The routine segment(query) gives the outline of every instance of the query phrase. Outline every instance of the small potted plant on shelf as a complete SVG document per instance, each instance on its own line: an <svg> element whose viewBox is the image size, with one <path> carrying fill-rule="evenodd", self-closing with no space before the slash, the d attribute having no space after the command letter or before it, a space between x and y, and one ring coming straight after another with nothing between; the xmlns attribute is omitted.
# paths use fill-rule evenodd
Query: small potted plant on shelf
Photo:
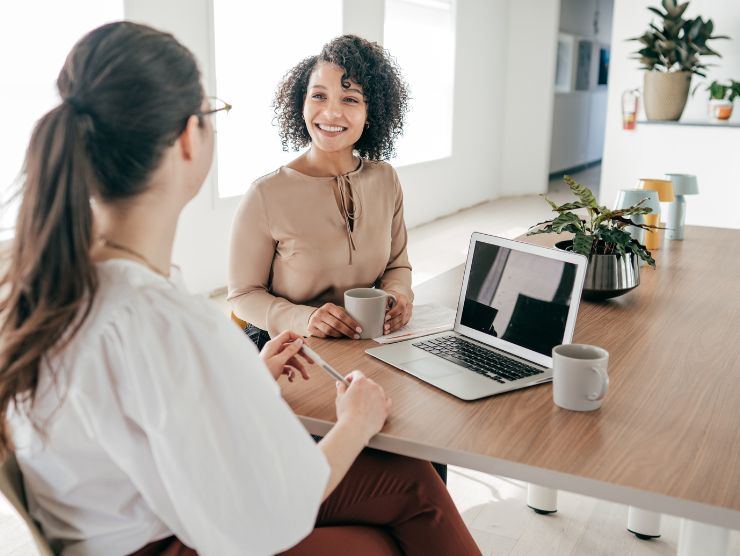
<svg viewBox="0 0 740 556"><path fill-rule="evenodd" d="M656 227L632 221L630 216L652 213L652 208L641 206L646 199L625 209L611 210L604 206L599 206L591 190L575 181L569 176L564 176L564 180L578 200L560 206L542 194L557 215L554 219L542 222L530 228L527 235L570 232L573 238L558 242L555 247L586 255L589 259L583 294L584 299L599 300L620 296L639 285L639 259L651 266L655 268L655 261L648 250L625 230L628 225L648 230Z"/></svg>
<svg viewBox="0 0 740 556"><path fill-rule="evenodd" d="M709 98L708 111L710 120L717 121L727 121L731 117L733 109L733 103L736 97L740 96L740 83L731 79L728 85L715 80L705 88L709 93Z"/></svg>
<svg viewBox="0 0 740 556"><path fill-rule="evenodd" d="M648 29L642 36L631 39L640 42L642 47L635 54L634 58L640 61L645 72L644 79L644 106L648 120L678 120L683 112L688 96L692 73L704 77L707 65L702 62L701 56L721 56L718 52L709 47L708 42L712 40L730 38L726 36L713 36L714 25L711 19L704 20L698 16L692 19L683 18L689 2L679 4L674 0L662 0L662 7L647 7L660 18L657 23L651 22Z"/></svg>

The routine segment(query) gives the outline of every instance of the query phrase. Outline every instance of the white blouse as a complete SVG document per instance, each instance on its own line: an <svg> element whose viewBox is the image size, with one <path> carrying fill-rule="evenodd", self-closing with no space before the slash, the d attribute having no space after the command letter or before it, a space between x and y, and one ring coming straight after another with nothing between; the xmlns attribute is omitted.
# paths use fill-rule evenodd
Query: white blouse
<svg viewBox="0 0 740 556"><path fill-rule="evenodd" d="M98 264L100 284L91 313L71 343L43 367L30 419L23 411L14 411L9 420L16 456L22 470L32 514L55 547L66 555L128 554L153 541L173 535L203 555L268 555L290 548L312 530L330 470L326 459L283 399L278 386L243 333L206 300L189 295L176 277L168 280L131 261L119 259Z"/></svg>

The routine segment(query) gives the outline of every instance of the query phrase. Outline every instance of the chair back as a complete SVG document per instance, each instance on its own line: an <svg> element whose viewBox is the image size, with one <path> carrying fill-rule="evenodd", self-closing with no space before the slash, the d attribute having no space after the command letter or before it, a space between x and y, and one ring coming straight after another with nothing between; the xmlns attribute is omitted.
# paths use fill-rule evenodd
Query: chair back
<svg viewBox="0 0 740 556"><path fill-rule="evenodd" d="M53 556L53 552L34 521L28 512L21 473L14 455L12 454L0 463L0 492L10 503L15 509L18 515L23 519L31 534L34 543L38 551L41 556Z"/></svg>
<svg viewBox="0 0 740 556"><path fill-rule="evenodd" d="M230 315L232 321L238 325L242 331L245 331L249 323L241 319L232 311Z"/></svg>

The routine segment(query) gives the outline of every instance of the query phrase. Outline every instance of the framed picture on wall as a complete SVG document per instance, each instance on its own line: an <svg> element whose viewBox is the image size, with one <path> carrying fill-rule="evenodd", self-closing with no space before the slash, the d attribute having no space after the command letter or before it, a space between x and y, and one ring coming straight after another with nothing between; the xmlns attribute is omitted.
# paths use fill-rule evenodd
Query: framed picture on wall
<svg viewBox="0 0 740 556"><path fill-rule="evenodd" d="M605 44L600 44L599 47L598 70L597 86L606 86L608 83L608 76L610 53L610 46Z"/></svg>
<svg viewBox="0 0 740 556"><path fill-rule="evenodd" d="M593 42L589 40L579 40L578 45L575 89L579 91L585 91L591 89L591 70L593 49L594 47Z"/></svg>
<svg viewBox="0 0 740 556"><path fill-rule="evenodd" d="M555 85L555 92L570 92L573 88L573 66L574 56L575 36L568 34L560 33L558 37L556 66Z"/></svg>

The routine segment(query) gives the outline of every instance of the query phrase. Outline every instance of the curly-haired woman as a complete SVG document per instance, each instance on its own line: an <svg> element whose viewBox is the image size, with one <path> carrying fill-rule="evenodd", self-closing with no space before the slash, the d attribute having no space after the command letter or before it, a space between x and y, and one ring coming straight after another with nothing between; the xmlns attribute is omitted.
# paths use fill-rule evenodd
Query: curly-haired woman
<svg viewBox="0 0 740 556"><path fill-rule="evenodd" d="M228 297L236 316L249 323L247 333L259 346L284 329L311 336L359 338L360 326L342 307L344 292L350 288L377 286L393 294L398 302L386 312L385 332L391 332L408 323L412 312L411 269L406 252L407 234L403 218L403 195L396 171L384 161L394 155L394 142L402 131L408 96L405 84L393 59L378 45L353 35L344 35L326 44L319 55L306 58L287 73L276 94L275 108L284 150L310 147L294 161L255 181L241 203L232 228Z"/></svg>

